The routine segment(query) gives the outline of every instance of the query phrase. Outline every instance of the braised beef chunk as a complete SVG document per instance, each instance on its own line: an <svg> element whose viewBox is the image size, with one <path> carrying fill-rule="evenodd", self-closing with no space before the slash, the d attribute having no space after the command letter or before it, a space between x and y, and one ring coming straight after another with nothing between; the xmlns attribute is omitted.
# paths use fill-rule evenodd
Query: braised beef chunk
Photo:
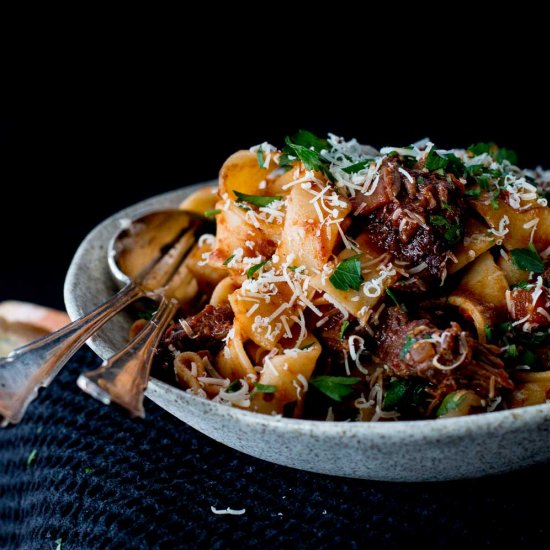
<svg viewBox="0 0 550 550"><path fill-rule="evenodd" d="M190 329L189 334L179 323L172 332L166 334L162 344L168 347L170 345L179 351L187 351L194 350L198 351L207 350L214 354L220 348L224 338L226 338L232 326L234 314L229 304L216 307L208 304L201 312L184 320Z"/></svg>
<svg viewBox="0 0 550 550"><path fill-rule="evenodd" d="M153 375L166 382L175 383L173 350L182 351L193 351L207 356L212 360L222 347L224 338L226 338L232 326L234 314L229 305L216 306L208 305L196 315L183 319L187 325L188 332L184 330L181 323L177 321L167 330L157 349L153 369Z"/></svg>
<svg viewBox="0 0 550 550"><path fill-rule="evenodd" d="M503 362L498 358L499 348L483 344L475 340L456 323L452 323L444 330L438 329L428 320L409 320L407 315L397 308L391 307L375 335L378 344L376 354L386 365L389 375L404 378L421 378L429 381L432 386L428 389L437 400L451 391L459 389L471 389L483 398L487 398L493 394L498 395L500 389L510 389L514 387L504 368Z"/></svg>
<svg viewBox="0 0 550 550"><path fill-rule="evenodd" d="M460 180L451 174L440 175L436 172L423 171L421 166L404 167L403 162L396 158L383 160L378 183L371 196L358 191L352 202L355 215L360 216L361 230L367 233L371 242L383 251L389 251L397 260L409 262L410 268L425 263L427 267L412 279L413 282L403 286L404 290L427 289L429 284L439 284L448 260L450 249L463 237L463 221L465 217L466 204L463 197L464 187ZM421 281L419 285L413 284L416 280Z"/></svg>

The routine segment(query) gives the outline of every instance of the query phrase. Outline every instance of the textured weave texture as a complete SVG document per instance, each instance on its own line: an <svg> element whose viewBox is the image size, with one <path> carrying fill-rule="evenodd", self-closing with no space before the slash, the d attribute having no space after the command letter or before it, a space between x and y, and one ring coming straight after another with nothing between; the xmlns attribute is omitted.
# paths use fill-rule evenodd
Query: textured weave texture
<svg viewBox="0 0 550 550"><path fill-rule="evenodd" d="M409 548L416 542L423 542L425 548L439 548L528 545L532 548L547 548L550 531L545 497L550 487L549 467L541 467L518 473L481 480L433 484L394 484L333 478L284 468L251 458L211 441L148 402L146 420L131 420L116 409L104 407L79 391L74 382L79 371L98 365L94 354L83 350L30 408L29 413L19 427L0 430L0 548L56 549L55 541L62 538L62 549L221 548ZM247 509L244 516L218 516L211 513L210 507ZM28 456L36 449L35 459L27 466Z"/></svg>

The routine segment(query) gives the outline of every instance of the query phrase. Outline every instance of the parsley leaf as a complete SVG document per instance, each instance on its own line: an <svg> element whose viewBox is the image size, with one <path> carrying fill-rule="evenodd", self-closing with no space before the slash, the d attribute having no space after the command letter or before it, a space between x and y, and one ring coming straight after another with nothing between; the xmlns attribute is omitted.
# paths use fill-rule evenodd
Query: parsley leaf
<svg viewBox="0 0 550 550"><path fill-rule="evenodd" d="M528 281L520 281L516 283L515 283L512 288L515 289L517 289L528 290L531 285Z"/></svg>
<svg viewBox="0 0 550 550"><path fill-rule="evenodd" d="M342 169L342 171L348 174L353 174L358 172L366 168L366 167L370 165L373 160L374 159L365 159L367 160L360 161L354 164L352 164Z"/></svg>
<svg viewBox="0 0 550 550"><path fill-rule="evenodd" d="M438 154L433 147L428 154L425 163L425 168L430 171L435 171L446 168L448 164L448 159Z"/></svg>
<svg viewBox="0 0 550 550"><path fill-rule="evenodd" d="M345 291L352 289L358 291L363 280L361 272L361 263L359 259L361 255L359 254L344 260L339 264L334 272L330 277L329 280L333 286L337 289Z"/></svg>
<svg viewBox="0 0 550 550"><path fill-rule="evenodd" d="M439 226L443 226L445 229L444 234L444 238L451 244L455 244L461 239L462 233L462 229L460 225L452 223L443 216L439 215L430 215L430 222L435 225Z"/></svg>
<svg viewBox="0 0 550 550"><path fill-rule="evenodd" d="M390 410L394 409L405 396L409 388L409 381L405 379L397 379L389 383L384 399L383 404L383 410Z"/></svg>
<svg viewBox="0 0 550 550"><path fill-rule="evenodd" d="M242 383L240 379L236 379L225 389L226 393L234 393L238 391L242 388Z"/></svg>
<svg viewBox="0 0 550 550"><path fill-rule="evenodd" d="M348 320L344 320L341 326L340 333L340 340L343 340L345 331L346 331L349 325L349 321Z"/></svg>
<svg viewBox="0 0 550 550"><path fill-rule="evenodd" d="M403 309L401 305L396 298L392 290L388 288L387 290L386 288L386 293L399 309Z"/></svg>
<svg viewBox="0 0 550 550"><path fill-rule="evenodd" d="M495 160L501 164L505 159L513 165L517 165L518 159L516 152L512 150L504 148L499 148L494 156Z"/></svg>
<svg viewBox="0 0 550 550"><path fill-rule="evenodd" d="M37 449L33 449L29 454L27 458L27 467L30 467L32 464L36 459L38 453Z"/></svg>
<svg viewBox="0 0 550 550"><path fill-rule="evenodd" d="M310 384L314 386L319 390L332 399L339 402L345 397L351 394L353 391L352 385L357 383L361 380L356 377L324 376L319 376L310 380Z"/></svg>
<svg viewBox="0 0 550 550"><path fill-rule="evenodd" d="M148 321L152 319L156 312L158 308L154 307L142 312L138 312L138 317L139 319L143 319Z"/></svg>
<svg viewBox="0 0 550 550"><path fill-rule="evenodd" d="M250 395L251 397L257 393L273 394L277 391L277 387L278 386L274 385L256 383L253 385L255 385L254 389L251 393Z"/></svg>
<svg viewBox="0 0 550 550"><path fill-rule="evenodd" d="M465 393L461 391L456 391L448 394L443 400L436 413L437 417L443 416L456 409L463 403L466 397Z"/></svg>
<svg viewBox="0 0 550 550"><path fill-rule="evenodd" d="M256 154L259 167L262 168L264 168L264 158L262 146L260 145L258 149Z"/></svg>
<svg viewBox="0 0 550 550"><path fill-rule="evenodd" d="M223 262L223 264L222 265L226 266L235 258L235 254L234 254L230 256Z"/></svg>
<svg viewBox="0 0 550 550"><path fill-rule="evenodd" d="M266 260L250 267L247 272L246 275L248 279L251 279L256 272L264 266L266 265L269 260Z"/></svg>
<svg viewBox="0 0 550 550"><path fill-rule="evenodd" d="M246 202L255 206L260 207L264 207L269 206L272 202L282 200L282 196L273 196L251 195L243 193L236 190L232 190L237 197L237 202Z"/></svg>
<svg viewBox="0 0 550 550"><path fill-rule="evenodd" d="M491 149L495 147L495 143L487 143L481 142L479 143L470 145L467 149L467 151L471 153L475 156L478 156L485 153L490 153Z"/></svg>
<svg viewBox="0 0 550 550"><path fill-rule="evenodd" d="M413 337L407 335L404 340L404 344L400 352L400 359L405 359L406 355L407 355L414 344L417 340Z"/></svg>
<svg viewBox="0 0 550 550"><path fill-rule="evenodd" d="M210 209L212 210L207 210L204 212L204 216L207 217L214 217L222 212L222 210L218 209Z"/></svg>
<svg viewBox="0 0 550 550"><path fill-rule="evenodd" d="M489 341L489 344L492 340L493 335L492 328L490 325L485 325L484 328L484 332L488 343Z"/></svg>
<svg viewBox="0 0 550 550"><path fill-rule="evenodd" d="M504 356L506 358L517 358L519 354L516 344L511 344L505 349Z"/></svg>
<svg viewBox="0 0 550 550"><path fill-rule="evenodd" d="M321 151L330 148L327 140L319 138L310 132L301 129L292 139L288 135L285 139L286 144L283 149L283 153L279 160L280 166L285 167L290 165L296 159L302 161L306 169L320 171L332 180L333 178L329 171L328 166L321 157Z"/></svg>
<svg viewBox="0 0 550 550"><path fill-rule="evenodd" d="M511 256L513 264L519 269L531 272L538 273L544 272L544 264L542 259L539 255L534 246L530 242L529 248L523 249L515 249L511 250Z"/></svg>

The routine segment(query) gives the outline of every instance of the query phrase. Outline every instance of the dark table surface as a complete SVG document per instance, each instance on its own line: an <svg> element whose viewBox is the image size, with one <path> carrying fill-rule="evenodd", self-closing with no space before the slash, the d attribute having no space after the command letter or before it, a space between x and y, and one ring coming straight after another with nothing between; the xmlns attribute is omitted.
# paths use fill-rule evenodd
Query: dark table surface
<svg viewBox="0 0 550 550"><path fill-rule="evenodd" d="M148 402L145 420L131 420L119 410L103 406L78 390L75 383L78 372L98 364L98 359L88 350L81 351L47 390L43 391L20 425L0 430L0 548L55 549L61 538L62 549L247 548L407 548L418 542L425 548L512 547L547 548L550 532L546 495L550 487L550 467L541 466L521 472L477 480L423 484L387 483L329 477L282 467L255 459L214 442ZM247 509L243 516L214 515L209 507Z"/></svg>

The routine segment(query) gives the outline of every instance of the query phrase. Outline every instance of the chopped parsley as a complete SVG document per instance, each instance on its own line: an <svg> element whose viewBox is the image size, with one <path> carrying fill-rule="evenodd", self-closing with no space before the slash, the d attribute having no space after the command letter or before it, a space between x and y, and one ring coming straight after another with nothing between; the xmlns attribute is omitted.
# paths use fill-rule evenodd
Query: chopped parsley
<svg viewBox="0 0 550 550"><path fill-rule="evenodd" d="M416 343L417 339L413 337L407 335L404 340L404 344L400 352L400 359L405 359L407 354L408 354L413 345Z"/></svg>
<svg viewBox="0 0 550 550"><path fill-rule="evenodd" d="M262 146L260 145L258 149L256 154L259 167L262 168L264 168L264 158Z"/></svg>
<svg viewBox="0 0 550 550"><path fill-rule="evenodd" d="M140 312L138 313L138 317L139 319L143 319L148 321L152 319L154 316L157 310L156 306L155 308L151 308L145 311Z"/></svg>
<svg viewBox="0 0 550 550"><path fill-rule="evenodd" d="M361 270L360 254L344 259L339 265L329 279L329 280L333 286L337 289L345 291L352 289L358 291L363 281Z"/></svg>
<svg viewBox="0 0 550 550"><path fill-rule="evenodd" d="M365 160L352 164L342 169L342 171L348 174L353 174L358 172L364 169L370 165L373 161L373 159L365 159Z"/></svg>
<svg viewBox="0 0 550 550"><path fill-rule="evenodd" d="M269 260L266 260L250 267L247 271L246 275L248 279L251 279L256 272L266 265Z"/></svg>
<svg viewBox="0 0 550 550"><path fill-rule="evenodd" d="M493 334L492 327L489 325L485 325L484 330L487 342L491 342L492 340Z"/></svg>
<svg viewBox="0 0 550 550"><path fill-rule="evenodd" d="M425 168L430 171L436 172L441 175L444 175L445 171L455 174L456 176L461 177L464 173L465 168L461 160L452 153L440 155L433 147L428 154L425 163Z"/></svg>
<svg viewBox="0 0 550 550"><path fill-rule="evenodd" d="M544 264L542 259L531 242L528 249L515 249L511 250L511 256L513 264L519 269L531 272L538 273L544 272Z"/></svg>
<svg viewBox="0 0 550 550"><path fill-rule="evenodd" d="M226 389L226 393L234 393L238 391L242 388L242 383L240 379L237 379L232 382Z"/></svg>
<svg viewBox="0 0 550 550"><path fill-rule="evenodd" d="M387 290L386 288L386 293L399 309L403 309L401 305L396 298L392 290L388 288Z"/></svg>
<svg viewBox="0 0 550 550"><path fill-rule="evenodd" d="M323 393L332 399L339 402L342 401L342 398L350 395L353 391L352 385L357 383L361 380L356 377L326 376L322 375L314 378L310 380L310 384L314 386Z"/></svg>
<svg viewBox="0 0 550 550"><path fill-rule="evenodd" d="M340 331L340 340L343 340L344 338L344 334L347 329L349 325L349 321L348 320L344 320L341 326Z"/></svg>
<svg viewBox="0 0 550 550"><path fill-rule="evenodd" d="M222 210L218 209L211 209L205 211L204 214L205 217L214 217L222 212Z"/></svg>
<svg viewBox="0 0 550 550"><path fill-rule="evenodd" d="M443 400L436 413L436 416L439 417L446 415L450 412L455 410L463 403L466 398L466 394L461 391L456 391L448 394Z"/></svg>
<svg viewBox="0 0 550 550"><path fill-rule="evenodd" d="M383 405L383 410L408 410L420 407L426 396L425 389L427 384L425 381L399 378L389 382L384 398Z"/></svg>
<svg viewBox="0 0 550 550"><path fill-rule="evenodd" d="M37 457L38 452L37 449L33 449L29 454L27 458L27 467L30 467L36 459Z"/></svg>
<svg viewBox="0 0 550 550"><path fill-rule="evenodd" d="M321 151L329 149L329 145L327 140L319 138L310 132L301 129L293 138L285 137L285 145L283 148L283 153L280 157L279 162L279 166L290 168L292 164L296 159L301 161L308 170L314 170L319 171L332 180L334 179L329 170L328 165L321 156Z"/></svg>
<svg viewBox="0 0 550 550"><path fill-rule="evenodd" d="M255 386L253 391L252 391L250 395L251 397L257 393L273 394L277 391L277 387L278 386L274 385L255 383L254 386Z"/></svg>
<svg viewBox="0 0 550 550"><path fill-rule="evenodd" d="M230 256L223 262L222 266L223 265L226 266L234 259L236 255L234 254Z"/></svg>
<svg viewBox="0 0 550 550"><path fill-rule="evenodd" d="M527 281L522 281L518 282L513 285L513 289L519 289L526 290L530 288L530 286L533 286Z"/></svg>
<svg viewBox="0 0 550 550"><path fill-rule="evenodd" d="M528 350L524 350L521 354L519 358L520 363L524 365L526 365L532 367L535 365L536 359L535 355L532 351Z"/></svg>
<svg viewBox="0 0 550 550"><path fill-rule="evenodd" d="M511 344L506 347L504 354L504 358L516 358L520 355L519 354L516 344Z"/></svg>
<svg viewBox="0 0 550 550"><path fill-rule="evenodd" d="M237 198L237 202L245 202L253 205L259 207L264 207L268 206L275 201L282 200L282 196L271 196L257 195L253 195L242 193L234 189L233 191Z"/></svg>
<svg viewBox="0 0 550 550"><path fill-rule="evenodd" d="M481 142L468 147L468 152L472 153L473 156L477 156L486 153L490 155L496 162L501 163L508 161L513 165L517 164L518 158L516 152L512 150L504 148L499 148L495 143L491 142L487 143Z"/></svg>
<svg viewBox="0 0 550 550"><path fill-rule="evenodd" d="M409 381L401 378L392 381L389 385L384 398L383 405L383 410L393 410L405 396L409 388Z"/></svg>
<svg viewBox="0 0 550 550"><path fill-rule="evenodd" d="M444 232L443 237L451 244L455 244L460 241L462 234L462 229L459 223L453 224L443 216L439 215L430 215L430 222L434 225L439 226L444 228Z"/></svg>

